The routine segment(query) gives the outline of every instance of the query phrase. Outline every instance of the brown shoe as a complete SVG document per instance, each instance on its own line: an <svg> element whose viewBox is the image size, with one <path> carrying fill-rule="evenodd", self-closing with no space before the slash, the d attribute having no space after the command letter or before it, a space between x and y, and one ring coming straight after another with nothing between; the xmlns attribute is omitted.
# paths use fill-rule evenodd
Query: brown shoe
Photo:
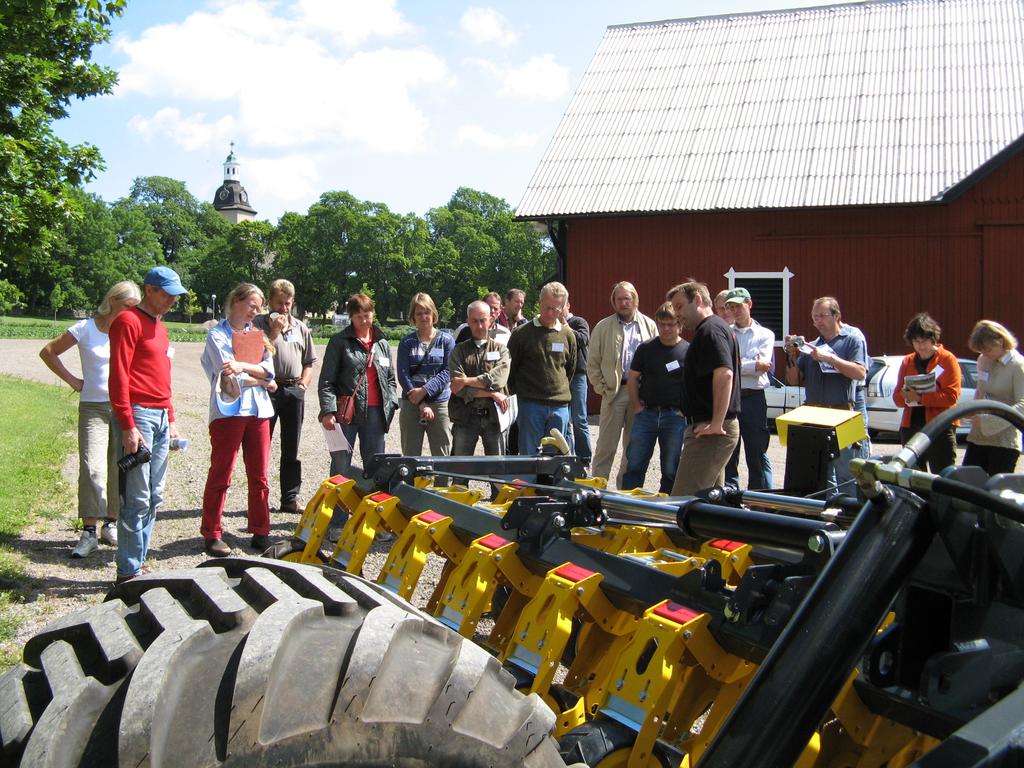
<svg viewBox="0 0 1024 768"><path fill-rule="evenodd" d="M253 534L250 544L251 548L260 552L263 552L270 548L274 543L271 538L267 535Z"/></svg>
<svg viewBox="0 0 1024 768"><path fill-rule="evenodd" d="M118 585L133 579L138 576L150 574L152 572L149 567L143 566L138 573L130 575L122 575L118 574L115 579L115 585Z"/></svg>
<svg viewBox="0 0 1024 768"><path fill-rule="evenodd" d="M294 499L282 503L280 507L280 512L290 514L300 514L303 510Z"/></svg>
<svg viewBox="0 0 1024 768"><path fill-rule="evenodd" d="M218 537L214 539L206 539L204 543L204 549L207 554L213 557L225 557L231 555L232 549Z"/></svg>

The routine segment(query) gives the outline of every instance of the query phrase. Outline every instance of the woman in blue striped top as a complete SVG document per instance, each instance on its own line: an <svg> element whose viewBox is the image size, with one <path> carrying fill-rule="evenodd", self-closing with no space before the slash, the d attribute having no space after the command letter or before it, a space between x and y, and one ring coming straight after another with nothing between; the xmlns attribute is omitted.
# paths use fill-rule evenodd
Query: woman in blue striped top
<svg viewBox="0 0 1024 768"><path fill-rule="evenodd" d="M400 341L397 354L398 379L402 390L402 397L399 418L402 451L404 455L418 456L422 453L423 435L427 436L432 455L450 455L451 427L448 414L448 401L451 395L450 386L449 358L454 347L454 339L450 334L435 327L438 320L438 314L435 304L429 295L421 292L412 297L409 308L409 321L417 328Z"/></svg>

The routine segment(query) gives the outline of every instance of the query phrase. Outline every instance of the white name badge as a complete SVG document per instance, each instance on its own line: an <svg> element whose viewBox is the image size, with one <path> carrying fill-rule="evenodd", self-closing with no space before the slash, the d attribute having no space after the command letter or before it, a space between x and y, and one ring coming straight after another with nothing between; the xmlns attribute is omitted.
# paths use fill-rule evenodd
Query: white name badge
<svg viewBox="0 0 1024 768"><path fill-rule="evenodd" d="M976 371L976 379L983 382L987 382L989 379L989 373L982 371Z"/></svg>
<svg viewBox="0 0 1024 768"><path fill-rule="evenodd" d="M169 346L167 350L166 354L169 359L173 359L176 351L174 347Z"/></svg>
<svg viewBox="0 0 1024 768"><path fill-rule="evenodd" d="M560 342L553 342L551 345L551 351L560 353L564 352L564 343Z"/></svg>
<svg viewBox="0 0 1024 768"><path fill-rule="evenodd" d="M485 361L495 361L500 360L500 352L496 350L492 350L485 353Z"/></svg>
<svg viewBox="0 0 1024 768"><path fill-rule="evenodd" d="M936 365L933 370L936 380L943 375L945 369L940 365Z"/></svg>
<svg viewBox="0 0 1024 768"><path fill-rule="evenodd" d="M378 365L385 368L390 367L390 358L382 356L378 358Z"/></svg>
<svg viewBox="0 0 1024 768"><path fill-rule="evenodd" d="M443 355L443 349L439 348L431 349L430 356L431 358L442 359Z"/></svg>
<svg viewBox="0 0 1024 768"><path fill-rule="evenodd" d="M666 371L671 372L680 369L680 364L677 360L673 360L665 364Z"/></svg>

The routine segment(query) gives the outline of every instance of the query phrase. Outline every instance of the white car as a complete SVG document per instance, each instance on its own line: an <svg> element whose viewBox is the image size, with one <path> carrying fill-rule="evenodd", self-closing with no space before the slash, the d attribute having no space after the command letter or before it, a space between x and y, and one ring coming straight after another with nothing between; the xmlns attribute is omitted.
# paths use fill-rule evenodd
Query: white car
<svg viewBox="0 0 1024 768"><path fill-rule="evenodd" d="M869 428L872 433L887 432L898 432L903 410L896 405L892 396L895 389L903 356L872 356L867 379L867 403ZM958 403L973 400L975 396L976 368L976 360L959 358L962 380L962 388ZM962 423L957 432L966 435L969 431L969 424Z"/></svg>
<svg viewBox="0 0 1024 768"><path fill-rule="evenodd" d="M893 401L892 395L895 388L899 369L903 356L878 356L871 358L867 379L866 403L868 412L868 429L872 436L885 432L898 433L902 410ZM803 404L805 392L803 387L787 385L775 377L770 377L770 387L765 391L769 421ZM974 399L976 360L960 358L962 380L961 402ZM969 425L962 424L958 431L962 434L969 432Z"/></svg>

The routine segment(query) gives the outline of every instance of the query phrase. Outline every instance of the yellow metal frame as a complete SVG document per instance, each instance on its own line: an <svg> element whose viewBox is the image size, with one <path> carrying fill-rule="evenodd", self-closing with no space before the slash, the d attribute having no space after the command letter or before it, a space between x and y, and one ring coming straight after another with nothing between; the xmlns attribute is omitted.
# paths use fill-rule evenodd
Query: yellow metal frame
<svg viewBox="0 0 1024 768"><path fill-rule="evenodd" d="M288 554L285 559L289 561L319 565L323 563L321 548L336 505L350 513L362 502L355 489L355 481L342 475L335 475L323 481L317 491L307 504L297 525L294 535L295 540L303 544L302 549Z"/></svg>

